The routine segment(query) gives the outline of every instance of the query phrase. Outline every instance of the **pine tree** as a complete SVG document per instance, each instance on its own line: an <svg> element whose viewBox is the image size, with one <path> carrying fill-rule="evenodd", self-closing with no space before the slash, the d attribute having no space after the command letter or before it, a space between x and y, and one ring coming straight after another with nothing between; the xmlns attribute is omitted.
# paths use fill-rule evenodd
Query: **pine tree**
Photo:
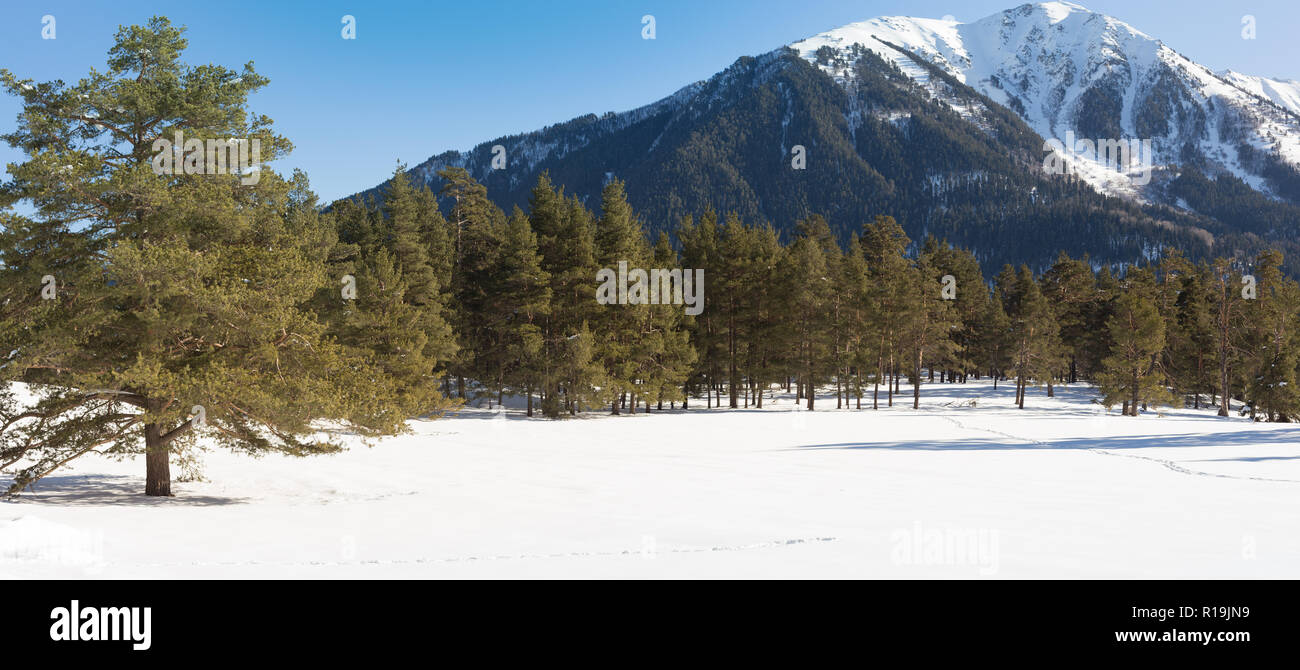
<svg viewBox="0 0 1300 670"><path fill-rule="evenodd" d="M1175 387L1181 391L1191 393L1194 408L1200 409L1202 392L1212 395L1214 387L1213 363L1215 342L1207 275L1203 267L1189 270L1177 279L1180 285L1175 306L1175 316L1171 324L1167 326L1166 345L1168 369Z"/></svg>
<svg viewBox="0 0 1300 670"><path fill-rule="evenodd" d="M808 410L815 410L816 384L823 379L829 365L831 350L830 325L824 316L830 293L836 289L829 281L833 275L832 259L837 260L841 253L831 237L825 220L815 214L799 223L800 236L792 243L783 260L783 267L779 274L781 285L787 290L782 302L789 308L788 317L793 336L793 368Z"/></svg>
<svg viewBox="0 0 1300 670"><path fill-rule="evenodd" d="M1216 344L1215 354L1219 369L1217 389L1220 396L1219 417L1229 417L1234 367L1240 357L1240 318L1243 308L1243 297L1240 292L1241 276L1233 270L1231 262L1226 259L1216 259L1212 265L1212 275L1213 299L1211 307Z"/></svg>
<svg viewBox="0 0 1300 670"><path fill-rule="evenodd" d="M873 306L869 272L860 237L855 234L851 238L840 267L841 273L838 283L846 301L846 308L836 328L843 333L845 350L842 363L844 374L849 375L850 384L846 390L846 396L850 394L856 400L855 407L860 410L865 386L863 376L864 371L874 368L875 359L872 347L871 328L873 314L871 310Z"/></svg>
<svg viewBox="0 0 1300 670"><path fill-rule="evenodd" d="M1048 299L1060 328L1060 336L1068 362L1068 382L1073 383L1079 380L1081 371L1085 376L1096 372L1087 366L1091 358L1088 348L1092 340L1089 319L1089 313L1095 300L1095 278L1091 268L1085 261L1072 259L1064 252L1060 252L1056 263L1043 274L1043 292Z"/></svg>
<svg viewBox="0 0 1300 670"><path fill-rule="evenodd" d="M755 253L753 235L736 214L728 214L722 228L717 253L716 269L711 281L712 308L717 314L717 320L721 324L730 408L738 408L740 404L740 393L744 384L742 380L743 362L748 355L750 317L753 258Z"/></svg>
<svg viewBox="0 0 1300 670"><path fill-rule="evenodd" d="M402 274L407 288L407 301L416 306L434 305L439 302L439 289L435 269L431 263L420 220L422 214L419 193L411 184L403 165L399 164L388 184L388 190L382 206L382 223L379 232L379 244L388 250L398 271Z"/></svg>
<svg viewBox="0 0 1300 670"><path fill-rule="evenodd" d="M1163 383L1163 372L1160 368L1160 358L1166 344L1164 319L1160 316L1152 296L1153 288L1148 284L1134 282L1116 299L1114 312L1106 325L1112 341L1110 354L1104 359L1099 381L1104 403L1108 408L1122 403L1126 414L1138 417L1140 407L1150 404L1168 404L1171 399Z"/></svg>
<svg viewBox="0 0 1300 670"><path fill-rule="evenodd" d="M977 360L993 379L993 388L996 389L998 381L1011 365L1012 336L1011 329L1011 321L1003 306L1002 298L995 294L986 303L978 323L977 347L979 354Z"/></svg>
<svg viewBox="0 0 1300 670"><path fill-rule="evenodd" d="M785 317L786 313L781 301L783 290L778 284L777 271L782 265L783 249L773 228L768 224L752 231L751 263L747 273L747 289L749 297L749 313L747 317L745 350L747 354L746 367L750 381L755 393L755 405L762 408L765 393L772 383L782 381L785 376L789 334Z"/></svg>
<svg viewBox="0 0 1300 670"><path fill-rule="evenodd" d="M951 338L961 325L952 302L941 298L942 274L932 263L932 254L920 256L915 268L910 268L908 286L912 289L907 308L911 314L904 336L910 356L910 372L913 388L913 409L919 409L920 392L923 366L930 361L949 361L959 350L959 345Z"/></svg>
<svg viewBox="0 0 1300 670"><path fill-rule="evenodd" d="M689 341L689 334L683 322L686 317L683 306L666 299L661 304L649 306L641 328L641 336L651 342L644 349L651 354L638 367L638 375L642 380L642 392L648 407L653 401L661 410L664 401L674 403L685 399L684 385L695 361L695 352ZM668 270L679 267L677 255L671 246L666 233L661 233L653 249L653 264L655 268Z"/></svg>
<svg viewBox="0 0 1300 670"><path fill-rule="evenodd" d="M495 386L499 394L508 389L526 395L527 416L533 416L533 392L540 384L544 338L541 323L551 308L550 276L542 269L537 239L525 214L517 207L509 219L505 230L497 268L492 277L491 329L497 334L494 338L501 350L500 356L496 357Z"/></svg>
<svg viewBox="0 0 1300 670"><path fill-rule="evenodd" d="M0 205L28 198L36 205L36 222L6 215L0 241L0 286L24 287L0 307L0 328L12 353L0 372L0 382L27 382L38 395L36 406L19 409L10 400L0 411L0 467L19 466L11 492L21 491L66 463L93 450L114 455L144 454L147 495L170 496L170 455L200 434L217 444L242 451L303 455L336 451L338 444L318 440L313 421L330 418L367 436L403 431L408 402L371 362L373 353L336 343L309 304L322 286L339 286L326 272L334 233L317 214L304 177L285 180L265 166L288 153L290 142L272 132L269 119L246 112L247 96L268 83L247 64L241 72L214 65L185 66L183 30L156 16L145 26L122 27L116 34L107 68L73 84L26 82L3 70L0 82L24 103L17 130L4 138L27 157L13 168ZM159 154L154 140L171 140L178 131L207 148L229 147L227 137L256 141L261 165L222 173L198 151L185 150L190 171L166 168L167 148ZM436 394L428 395L428 411L439 410ZM48 301L38 295L43 285L51 288Z"/></svg>
<svg viewBox="0 0 1300 670"><path fill-rule="evenodd" d="M1061 358L1061 347L1058 327L1051 305L1043 294L1028 267L1022 266L1016 276L1013 290L1008 291L1008 301L1013 307L1007 310L1011 325L1012 348L1011 352L1012 368L1016 374L1018 407L1023 409L1028 385L1033 381L1042 381L1050 377Z"/></svg>
<svg viewBox="0 0 1300 670"><path fill-rule="evenodd" d="M1297 366L1300 362L1300 285L1282 275L1283 255L1277 250L1264 251L1257 257L1253 274L1257 282L1255 299L1246 301L1243 311L1246 315L1243 338L1246 352L1244 363L1248 369L1246 391L1254 417L1261 411L1266 420L1289 422L1300 414L1300 392L1297 388Z"/></svg>
<svg viewBox="0 0 1300 670"><path fill-rule="evenodd" d="M604 403L602 395L593 390L604 385L600 364L595 361L596 345L587 322L593 311L597 268L595 257L594 228L590 214L579 202L568 198L553 186L547 174L542 173L530 197L529 220L537 239L542 269L550 278L551 306L541 321L543 344L540 389L543 414L552 419L566 413L574 415L583 404Z"/></svg>
<svg viewBox="0 0 1300 670"><path fill-rule="evenodd" d="M696 351L696 362L691 385L704 389L707 407L713 407L715 390L720 388L721 371L725 357L725 343L717 310L705 309L703 313L692 319L689 325L691 341ZM706 278L718 276L719 236L716 213L708 209L697 222L692 217L686 216L680 221L677 233L681 246L681 261L684 269L704 269ZM719 394L716 402L721 403Z"/></svg>
<svg viewBox="0 0 1300 670"><path fill-rule="evenodd" d="M980 369L980 364L977 359L979 323L986 309L989 297L978 259L968 250L955 248L945 242L936 242L932 237L927 240L927 250L921 253L940 281L944 276L951 276L954 282L955 296L951 303L957 322L950 335L954 345L941 360L935 360L936 365L947 366L948 381L956 381L955 376L965 383L968 372Z"/></svg>
<svg viewBox="0 0 1300 670"><path fill-rule="evenodd" d="M495 298L491 291L492 277L498 262L505 221L502 211L488 199L486 188L461 168L448 168L437 173L445 181L441 194L453 203L447 217L455 234L452 292L457 339L461 347L451 367L451 373L456 379L458 396L465 400L468 396L465 379L477 379L481 382L491 378L491 371L500 368L497 358L503 354L494 337L490 314ZM500 390L484 388L490 394Z"/></svg>
<svg viewBox="0 0 1300 670"><path fill-rule="evenodd" d="M593 319L590 325L602 335L596 345L596 354L603 367L613 415L621 414L623 404L629 404L634 412L641 364L653 356L653 346L641 337L642 326L649 314L648 295L630 295L634 290L649 291L648 263L650 255L639 221L627 201L623 182L614 178L603 188L601 215L596 222L594 235L596 264L614 278L596 289L599 296L606 291L602 304L593 304ZM628 295L623 295L622 278L628 281ZM635 282L634 275L643 275L641 283Z"/></svg>
<svg viewBox="0 0 1300 670"><path fill-rule="evenodd" d="M879 408L879 386L882 381L886 382L887 404L892 407L897 367L901 362L894 359L902 353L903 338L908 329L908 319L911 314L908 309L909 292L908 277L910 265L904 254L910 242L903 230L892 217L878 216L864 228L862 247L867 263L871 293L870 310L874 317L872 333L876 355L876 369L873 396L873 409Z"/></svg>

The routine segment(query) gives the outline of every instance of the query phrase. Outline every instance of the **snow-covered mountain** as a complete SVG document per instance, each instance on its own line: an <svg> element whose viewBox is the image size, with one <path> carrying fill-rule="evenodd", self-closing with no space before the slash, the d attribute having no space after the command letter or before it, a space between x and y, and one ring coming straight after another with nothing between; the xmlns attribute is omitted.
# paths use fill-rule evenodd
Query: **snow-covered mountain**
<svg viewBox="0 0 1300 670"><path fill-rule="evenodd" d="M1300 82L1254 77L1229 71L1219 74L1187 58L1159 40L1119 20L1065 1L1021 5L970 23L907 17L882 17L842 27L790 45L844 85L851 85L858 44L890 61L924 85L930 84L930 73L914 61L909 51L997 102L1014 110L1043 138L1059 140L1066 149L1064 157L1081 177L1103 192L1142 198L1148 193L1130 177L1143 166L1132 166L1126 175L1068 149L1080 140L1150 140L1155 168L1194 163L1210 176L1227 173L1238 177L1255 189L1276 197L1280 188L1266 177L1274 156L1292 167L1300 165Z"/></svg>
<svg viewBox="0 0 1300 670"><path fill-rule="evenodd" d="M1124 22L1062 1L1020 6L973 22L887 16L856 23L752 57L744 56L722 72L630 112L590 114L534 131L486 141L469 150L442 152L409 169L415 181L439 190L443 168L465 168L503 209L528 208L532 189L543 173L589 208L599 207L602 186L615 176L626 182L629 201L654 232L671 231L682 218L712 210L772 224L779 234L793 233L797 220L822 214L843 242L879 213L896 217L915 241L931 235L971 249L989 269L1009 263L1043 267L1061 250L1117 266L1152 258L1171 245L1196 258L1224 255L1250 258L1266 247L1284 249L1288 271L1300 276L1300 82L1212 71ZM1137 141L1137 151L1120 170L1109 164L1103 148ZM806 149L806 169L790 169L794 147ZM359 194L382 197L383 183ZM1087 141L1100 150L1094 155L1079 152Z"/></svg>
<svg viewBox="0 0 1300 670"><path fill-rule="evenodd" d="M1260 97L1265 98L1294 113L1300 114L1300 81L1289 79L1280 79L1242 74L1230 69L1219 73L1221 77L1238 87Z"/></svg>

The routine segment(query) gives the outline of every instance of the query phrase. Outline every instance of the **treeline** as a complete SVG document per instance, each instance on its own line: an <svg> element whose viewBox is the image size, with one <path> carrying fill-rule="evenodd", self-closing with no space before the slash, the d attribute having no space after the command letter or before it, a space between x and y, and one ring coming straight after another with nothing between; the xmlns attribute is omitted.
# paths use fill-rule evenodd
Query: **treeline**
<svg viewBox="0 0 1300 670"><path fill-rule="evenodd" d="M974 254L931 237L916 244L892 217L878 215L842 246L825 218L815 214L797 222L792 239L784 240L769 226L710 211L680 220L671 239L662 231L652 240L617 179L605 186L597 213L542 175L532 190L527 211L517 208L507 217L463 169L441 171L445 185L439 193L415 187L399 168L381 205L342 200L327 213L340 233L333 274L356 274L361 292L347 318L360 318L368 327L346 329L353 343L414 339L400 320L375 330L377 307L399 301L428 324L420 347L381 354L434 367L445 395L500 403L506 394L527 397L527 411L553 417L601 407L616 413L683 407L761 407L776 387L792 392L809 409L816 408L816 389L834 387L837 408L889 407L904 392L919 407L922 380L959 383L986 377L1015 384L1020 407L1032 387L1052 397L1055 384L1087 380L1099 383L1105 404L1134 415L1152 405L1218 406L1226 416L1230 398L1241 398L1252 416L1281 422L1300 415L1295 383L1300 356L1300 287L1281 272L1282 254L1268 250L1248 265L1223 259L1196 265L1172 249L1157 262L1130 268L1120 276L1064 254L1042 274L1005 265L989 282ZM596 300L597 272L624 262L631 268L705 270L704 311L692 317L678 304L601 304Z"/></svg>

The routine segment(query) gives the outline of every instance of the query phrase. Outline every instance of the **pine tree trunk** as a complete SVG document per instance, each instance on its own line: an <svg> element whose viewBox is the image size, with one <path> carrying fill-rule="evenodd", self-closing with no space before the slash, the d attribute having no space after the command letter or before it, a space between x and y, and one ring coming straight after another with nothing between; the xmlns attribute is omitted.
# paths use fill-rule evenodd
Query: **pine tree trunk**
<svg viewBox="0 0 1300 670"><path fill-rule="evenodd" d="M919 409L919 401L921 381L922 353L918 348L915 358L913 380L913 410ZM931 368L931 381L933 381L933 371Z"/></svg>
<svg viewBox="0 0 1300 670"><path fill-rule="evenodd" d="M1218 413L1219 417L1228 417L1230 410L1229 365L1228 359L1229 347L1228 342L1229 324L1228 320L1229 314L1227 307L1227 291L1225 287L1220 309L1219 322L1219 344L1221 405Z"/></svg>
<svg viewBox="0 0 1300 670"><path fill-rule="evenodd" d="M160 446L162 435L161 426L152 423L145 426L146 457L146 496L171 497L170 484L169 454L166 446Z"/></svg>
<svg viewBox="0 0 1300 670"><path fill-rule="evenodd" d="M893 361L893 356L891 353L889 365L890 376L887 380L887 406L892 407L894 388L897 373Z"/></svg>
<svg viewBox="0 0 1300 670"><path fill-rule="evenodd" d="M880 381L883 374L883 366L882 359L878 356L877 373L874 382L872 406L873 410L878 410L878 405Z"/></svg>

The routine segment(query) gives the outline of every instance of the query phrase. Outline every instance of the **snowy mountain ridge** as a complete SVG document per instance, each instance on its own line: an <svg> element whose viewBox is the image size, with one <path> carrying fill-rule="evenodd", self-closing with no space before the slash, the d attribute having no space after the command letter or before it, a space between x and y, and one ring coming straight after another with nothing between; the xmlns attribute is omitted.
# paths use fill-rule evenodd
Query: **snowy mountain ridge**
<svg viewBox="0 0 1300 670"><path fill-rule="evenodd" d="M654 233L671 232L679 220L711 210L772 224L779 234L792 234L795 222L815 212L827 218L842 243L874 214L886 212L900 220L913 240L933 235L972 249L988 265L1050 262L1062 248L1105 264L1127 265L1174 246L1194 258L1218 254L1252 256L1265 244L1283 249L1297 277L1300 267L1300 82L1210 70L1120 20L1061 1L1016 7L970 23L941 19L883 17L848 25L756 56L742 56L723 71L631 112L587 114L533 131L487 140L468 150L440 152L408 170L415 183L440 190L445 167L465 168L504 211L527 206L542 173L588 208L598 206L603 186L616 177L626 182L628 199ZM789 169L795 145L812 157L803 170ZM357 194L363 199L384 197L385 182Z"/></svg>
<svg viewBox="0 0 1300 670"><path fill-rule="evenodd" d="M1300 164L1300 82L1243 75L1230 71L1219 75L1126 23L1066 1L1021 5L970 23L909 17L883 17L844 26L792 44L792 48L845 85L853 78L856 44L892 62L922 85L929 85L929 72L913 59L913 54L1017 113L1039 134L1067 145L1072 138L1128 140L1151 139L1155 168L1194 162L1204 165L1209 175L1227 173L1238 177L1255 189L1276 197L1275 187L1263 177L1271 155L1293 167ZM1102 192L1146 200L1144 190L1125 175L1081 156L1066 156L1079 175Z"/></svg>
<svg viewBox="0 0 1300 670"><path fill-rule="evenodd" d="M1292 79L1282 79L1248 75L1229 69L1218 73L1221 78L1246 91L1258 96L1269 100L1293 113L1300 114L1300 81Z"/></svg>

